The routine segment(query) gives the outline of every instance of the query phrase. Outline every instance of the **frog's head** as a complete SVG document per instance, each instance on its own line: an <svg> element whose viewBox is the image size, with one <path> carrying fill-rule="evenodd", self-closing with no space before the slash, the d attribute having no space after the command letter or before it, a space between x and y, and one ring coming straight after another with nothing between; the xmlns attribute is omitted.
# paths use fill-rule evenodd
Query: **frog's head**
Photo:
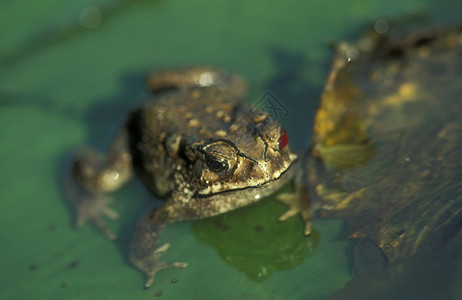
<svg viewBox="0 0 462 300"><path fill-rule="evenodd" d="M184 205L192 207L201 207L216 210L216 214L230 210L257 200L273 192L283 184L290 168L297 158L288 145L288 135L281 125L267 114L249 115L244 116L229 127L227 133L223 137L211 139L192 148L193 158L192 177L189 181L194 194Z"/></svg>

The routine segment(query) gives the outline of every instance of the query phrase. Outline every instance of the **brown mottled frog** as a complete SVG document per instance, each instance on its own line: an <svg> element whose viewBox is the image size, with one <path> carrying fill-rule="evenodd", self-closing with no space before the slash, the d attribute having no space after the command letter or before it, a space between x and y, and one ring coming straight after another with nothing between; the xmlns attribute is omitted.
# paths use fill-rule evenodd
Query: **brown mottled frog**
<svg viewBox="0 0 462 300"><path fill-rule="evenodd" d="M92 150L83 151L76 159L73 165L73 176L85 193L71 197L77 213L77 225L81 226L87 221L91 222L111 240L116 237L106 226L102 217L117 218L118 214L109 207L110 201L106 194L119 188L135 174L154 195L166 200L161 206L152 210L140 220L131 244L130 255L131 262L147 276L145 287L151 286L157 271L173 267L185 268L187 264L182 262L167 263L160 260L160 255L168 249L168 244L158 247L157 241L163 227L172 222L205 218L227 212L260 200L278 189L292 177L297 155L292 152L288 144L288 135L281 125L267 113L254 111L240 101L246 93L246 84L240 77L209 68L192 68L183 70L167 71L150 75L148 82L155 99L130 113L129 117L107 153L102 159ZM290 208L279 220L285 220L301 211L307 225L306 234L310 231L309 214L305 204L293 197L280 197Z"/></svg>

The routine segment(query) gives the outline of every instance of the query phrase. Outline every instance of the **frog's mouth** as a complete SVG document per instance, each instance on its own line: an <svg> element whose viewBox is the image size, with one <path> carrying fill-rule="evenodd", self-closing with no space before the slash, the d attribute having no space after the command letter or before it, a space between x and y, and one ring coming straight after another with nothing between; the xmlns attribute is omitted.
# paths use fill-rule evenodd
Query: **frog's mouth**
<svg viewBox="0 0 462 300"><path fill-rule="evenodd" d="M217 215L254 203L275 192L279 189L289 180L293 177L296 167L292 166L295 162L291 162L288 168L279 175L279 176L258 184L231 189L221 190L223 191L205 193L200 191L196 192L189 200L180 204L185 207L188 207L192 209L193 214L197 214L197 217L203 218Z"/></svg>
<svg viewBox="0 0 462 300"><path fill-rule="evenodd" d="M253 199L248 199L249 197L254 199L256 201L275 192L285 184L289 180L293 177L296 167L294 166L298 160L294 159L296 160L291 161L288 167L276 177L270 179L266 181L260 182L254 185L247 185L242 187L234 188L223 188L220 190L215 192L211 192L209 188L197 191L192 198L202 199L206 199L215 200L210 198L221 196L218 198L226 197L241 198L243 202L247 202ZM220 189L220 184L215 184L214 189Z"/></svg>

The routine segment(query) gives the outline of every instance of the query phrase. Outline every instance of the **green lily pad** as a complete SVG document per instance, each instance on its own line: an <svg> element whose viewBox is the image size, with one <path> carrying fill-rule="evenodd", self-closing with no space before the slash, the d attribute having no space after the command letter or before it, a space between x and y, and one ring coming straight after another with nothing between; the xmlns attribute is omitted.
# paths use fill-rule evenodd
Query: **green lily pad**
<svg viewBox="0 0 462 300"><path fill-rule="evenodd" d="M316 230L308 237L303 236L301 219L293 218L281 223L277 221L278 216L284 211L284 205L268 199L244 209L237 210L220 216L194 222L193 227L193 232L198 239L206 244L211 245L216 249L223 260L245 274L252 281L264 281L276 272L293 268L301 264L305 258L310 256L319 241L319 234Z"/></svg>

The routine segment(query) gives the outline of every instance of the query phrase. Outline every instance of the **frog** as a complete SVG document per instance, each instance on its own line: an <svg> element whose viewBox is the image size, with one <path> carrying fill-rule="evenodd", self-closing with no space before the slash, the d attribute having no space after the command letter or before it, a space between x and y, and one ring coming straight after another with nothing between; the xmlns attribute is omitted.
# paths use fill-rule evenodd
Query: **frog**
<svg viewBox="0 0 462 300"><path fill-rule="evenodd" d="M160 257L170 247L169 243L159 246L158 239L165 227L174 222L207 218L240 208L261 200L278 190L295 176L299 157L292 151L288 142L288 133L276 119L268 113L245 104L243 100L247 92L247 84L241 77L212 67L193 67L155 72L148 76L147 84L153 97L131 112L104 156L89 148L85 148L77 155L72 166L73 183L81 191L69 197L76 213L76 224L79 228L89 221L111 241L117 238L107 225L104 218L117 219L119 214L109 206L113 201L109 194L117 190L136 176L154 196L165 201L159 206L152 209L139 220L130 245L129 256L131 263L146 275L145 288L151 287L158 271L171 268L186 268L187 262L164 262ZM301 197L282 197L278 199L288 205L288 209L278 220L283 221L300 212L306 224L305 234L310 235L311 223L306 200Z"/></svg>

